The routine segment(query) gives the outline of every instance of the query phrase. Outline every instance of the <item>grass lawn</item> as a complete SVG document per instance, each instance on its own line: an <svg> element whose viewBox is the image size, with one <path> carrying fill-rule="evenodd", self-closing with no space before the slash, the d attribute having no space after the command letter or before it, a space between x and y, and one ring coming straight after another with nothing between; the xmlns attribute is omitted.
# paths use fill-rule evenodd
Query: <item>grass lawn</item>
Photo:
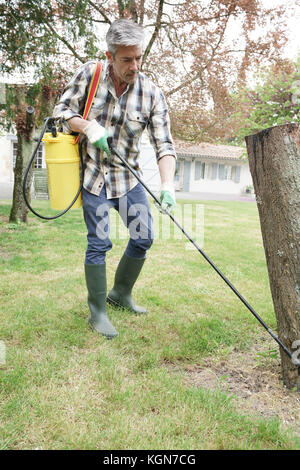
<svg viewBox="0 0 300 470"><path fill-rule="evenodd" d="M108 307L108 315L120 335L110 342L93 331L87 325L88 311L84 272L84 255L86 244L86 232L81 209L71 211L59 219L47 222L30 215L27 227L8 224L10 201L1 201L0 206L0 248L1 284L0 339L5 346L6 356L0 368L0 449L221 449L300 449L300 440L295 432L282 424L279 418L249 414L237 407L235 397L221 388L212 390L186 382L186 371L194 367L204 367L208 357L221 363L235 350L246 357L253 346L263 349L262 337L267 334L260 325L198 252L187 248L186 239L178 236L178 229L171 226L169 239L164 235L158 222L157 238L151 249L134 292L136 302L148 308L148 316L138 316ZM204 250L272 329L276 328L256 205L251 203L204 201ZM113 239L113 248L107 255L108 288L112 285L114 273L127 242L124 236ZM40 201L33 204L43 213L47 212L47 202ZM152 212L161 225L162 220L154 206ZM188 201L178 201L178 210Z"/></svg>

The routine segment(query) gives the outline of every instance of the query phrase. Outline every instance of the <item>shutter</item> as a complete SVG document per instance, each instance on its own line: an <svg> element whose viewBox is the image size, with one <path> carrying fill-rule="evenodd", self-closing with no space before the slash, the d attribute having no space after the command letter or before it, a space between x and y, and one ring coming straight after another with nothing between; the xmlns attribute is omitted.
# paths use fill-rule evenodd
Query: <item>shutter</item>
<svg viewBox="0 0 300 470"><path fill-rule="evenodd" d="M176 161L176 169L174 179L175 181L179 181L180 177L180 163L177 159Z"/></svg>
<svg viewBox="0 0 300 470"><path fill-rule="evenodd" d="M219 178L220 180L224 180L225 178L225 165L221 164L219 164Z"/></svg>
<svg viewBox="0 0 300 470"><path fill-rule="evenodd" d="M195 180L200 180L201 176L201 162L195 162Z"/></svg>
<svg viewBox="0 0 300 470"><path fill-rule="evenodd" d="M235 181L234 179L235 183L239 183L240 182L240 178L241 168L240 166L236 166Z"/></svg>
<svg viewBox="0 0 300 470"><path fill-rule="evenodd" d="M217 179L217 173L218 165L217 163L213 163L212 166L212 174L211 179L213 180Z"/></svg>

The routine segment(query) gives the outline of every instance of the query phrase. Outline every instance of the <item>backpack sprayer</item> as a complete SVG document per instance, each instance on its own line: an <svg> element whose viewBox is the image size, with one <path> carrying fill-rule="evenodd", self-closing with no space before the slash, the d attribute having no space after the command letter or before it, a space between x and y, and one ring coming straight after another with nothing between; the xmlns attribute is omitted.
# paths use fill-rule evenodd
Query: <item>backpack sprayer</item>
<svg viewBox="0 0 300 470"><path fill-rule="evenodd" d="M23 193L24 199L29 209L37 216L43 219L50 220L56 219L66 213L70 209L82 206L81 194L84 168L79 139L79 136L68 135L57 131L54 117L47 117L32 156L26 169L23 184ZM51 208L56 209L64 209L61 213L51 217L42 216L33 210L27 198L26 191L26 183L29 171L36 155L42 139L45 143L45 157L48 173L48 184ZM99 84L102 67L101 63L97 61L90 83L83 112L83 119L86 119L89 113ZM80 180L80 161L81 163L81 183ZM50 131L46 134L43 140L46 129Z"/></svg>
<svg viewBox="0 0 300 470"><path fill-rule="evenodd" d="M83 178L80 179L80 162L83 170L83 164L80 150L75 136L62 133L57 131L55 124L55 119L51 117L46 117L42 130L33 153L26 169L23 182L23 196L27 206L31 212L42 219L51 220L55 219L65 214L68 210L77 208L82 205L81 194ZM53 216L44 216L38 213L31 207L26 194L27 181L28 175L39 148L41 141L45 141L45 157L48 174L48 184L50 200L50 205L52 209L63 209L63 211ZM50 131L45 134L46 130Z"/></svg>
<svg viewBox="0 0 300 470"><path fill-rule="evenodd" d="M57 131L54 118L48 117L45 121L42 131L32 156L26 170L23 183L23 193L25 201L29 209L37 216L43 219L50 220L55 219L66 213L70 209L82 206L81 197L81 192L83 181L83 161L78 144L78 139L71 135L67 135ZM45 156L48 173L48 179L50 202L51 207L55 209L65 209L57 215L50 217L46 217L39 214L32 208L27 199L26 194L26 182L28 174L42 140L45 142ZM109 137L108 142L111 152L116 155L125 167L132 173L154 200L161 211L167 214L173 222L194 246L197 250L225 282L234 293L254 316L289 357L298 369L298 374L300 377L300 362L265 323L248 302L185 230L168 210L163 210L160 201L157 197L142 180L136 172L120 154L116 148L112 145L112 139ZM47 126L50 131L43 137ZM80 180L80 162L81 164L81 183Z"/></svg>

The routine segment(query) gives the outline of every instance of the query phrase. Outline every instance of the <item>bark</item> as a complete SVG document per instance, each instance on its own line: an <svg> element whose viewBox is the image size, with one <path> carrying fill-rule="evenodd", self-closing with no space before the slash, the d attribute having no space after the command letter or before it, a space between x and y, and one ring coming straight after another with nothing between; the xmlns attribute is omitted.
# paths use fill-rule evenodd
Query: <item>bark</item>
<svg viewBox="0 0 300 470"><path fill-rule="evenodd" d="M18 147L15 167L14 172L14 180L13 201L9 219L13 223L23 222L27 224L28 209L23 196L23 180L26 168L34 148L34 144L32 137L34 130L34 109L31 107L27 107L24 120L23 121L23 125L17 126ZM28 175L26 190L26 196L30 202L30 191L32 180L32 168Z"/></svg>
<svg viewBox="0 0 300 470"><path fill-rule="evenodd" d="M246 142L249 159L250 169L254 185L267 264L272 298L277 321L278 335L283 344L292 352L292 359L280 348L282 372L284 384L289 388L300 388L298 372L293 360L298 359L296 346L299 350L300 338L300 126L296 124L288 124L264 130L254 135L246 137Z"/></svg>

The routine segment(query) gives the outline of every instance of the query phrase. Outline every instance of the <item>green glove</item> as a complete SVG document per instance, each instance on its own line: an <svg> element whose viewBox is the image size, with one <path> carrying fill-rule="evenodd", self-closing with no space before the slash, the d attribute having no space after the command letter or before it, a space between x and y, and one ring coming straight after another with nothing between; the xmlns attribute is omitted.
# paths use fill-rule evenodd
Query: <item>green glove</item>
<svg viewBox="0 0 300 470"><path fill-rule="evenodd" d="M109 157L110 155L110 150L108 145L107 138L109 137L108 133L104 127L102 126L94 119L95 120L90 121L88 125L84 128L84 132L87 137L94 146L102 151L106 152Z"/></svg>
<svg viewBox="0 0 300 470"><path fill-rule="evenodd" d="M176 205L175 195L175 191L173 185L169 183L164 183L161 188L160 198L161 206L161 207L163 211L175 209L174 208Z"/></svg>
<svg viewBox="0 0 300 470"><path fill-rule="evenodd" d="M107 131L105 131L105 135L95 142L93 142L93 145L97 148L107 153L108 156L110 156L110 150L108 144L107 139L109 135L108 135Z"/></svg>

